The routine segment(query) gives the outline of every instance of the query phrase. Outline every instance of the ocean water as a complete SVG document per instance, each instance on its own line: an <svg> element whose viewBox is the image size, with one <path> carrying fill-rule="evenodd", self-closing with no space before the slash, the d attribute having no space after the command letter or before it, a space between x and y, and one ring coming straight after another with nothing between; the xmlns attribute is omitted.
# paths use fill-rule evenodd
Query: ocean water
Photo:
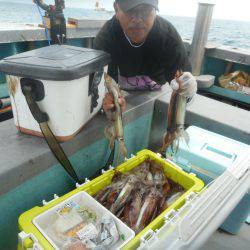
<svg viewBox="0 0 250 250"><path fill-rule="evenodd" d="M250 50L250 22L237 21L225 20L213 20L210 28L208 41L222 45L230 46L234 48L241 48ZM36 5L32 4L32 0L0 0L0 23L41 23L41 18L37 9ZM68 0L66 2L65 17L85 18L102 19L108 19L112 17L113 13L103 12L97 12L90 8L94 7L94 1L84 0L80 1L76 0L74 1ZM164 16L164 18L168 19L177 29L181 36L186 39L192 39L195 23L195 18L186 17L182 17ZM79 4L80 8L67 7L67 2L75 3ZM88 3L89 9L82 9L87 6L83 3ZM51 3L54 1L44 1L47 3ZM80 5L81 1L83 4Z"/></svg>

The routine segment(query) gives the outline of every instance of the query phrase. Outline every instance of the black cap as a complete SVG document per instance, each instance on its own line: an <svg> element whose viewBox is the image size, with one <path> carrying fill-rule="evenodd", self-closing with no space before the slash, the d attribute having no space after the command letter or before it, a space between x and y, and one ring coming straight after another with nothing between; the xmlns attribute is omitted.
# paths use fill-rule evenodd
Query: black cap
<svg viewBox="0 0 250 250"><path fill-rule="evenodd" d="M158 0L116 0L116 3L118 3L119 7L125 12L139 5L143 4L147 4L152 6L156 9L158 10Z"/></svg>

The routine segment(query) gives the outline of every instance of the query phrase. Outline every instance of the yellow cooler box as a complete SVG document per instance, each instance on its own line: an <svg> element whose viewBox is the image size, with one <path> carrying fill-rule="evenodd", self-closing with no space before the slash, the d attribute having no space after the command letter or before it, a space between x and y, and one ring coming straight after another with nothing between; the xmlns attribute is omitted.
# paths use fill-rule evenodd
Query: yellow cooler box
<svg viewBox="0 0 250 250"><path fill-rule="evenodd" d="M196 193L203 189L204 183L193 174L186 173L173 163L148 150L142 150L137 155L132 157L115 169L111 169L100 176L91 181L87 180L85 184L79 186L74 190L67 194L48 203L41 207L35 207L19 216L19 224L20 232L18 236L19 242L18 249L123 249L135 249L139 247L141 241L150 231L160 228L164 225L164 216L172 210L177 210L183 206L187 197L193 192ZM121 178L115 183L120 186L122 178L126 178L136 172L142 174L139 170L144 168L146 161L161 167L169 186L174 187L175 184L181 188L183 192L178 192L167 200L166 206L162 210L154 209L155 215L153 221L148 220L144 227L135 227L130 228L126 218L121 214L125 214L126 205L124 199L120 199L120 195L115 199L119 199L119 207L114 208L118 200L110 205L109 210L102 205L108 207L106 203L101 204L96 200L103 201L105 194L105 190L109 189L111 185L116 179ZM142 185L157 189L161 183L159 177L156 173L153 177L154 187L144 181L137 182L135 187L125 191L133 195L138 188L146 192ZM141 204L141 209L138 218L143 215L141 210L149 208L145 200ZM63 231L63 235L72 236L74 242L68 240L57 233ZM88 247L85 247L80 243L83 236L85 241ZM97 241L104 244L103 248L98 248ZM162 201L162 193L158 201L158 204ZM135 202L132 198L126 204ZM81 216L73 211L80 211ZM131 182L131 177L126 183ZM67 224L70 220L71 227ZM56 233L51 231L56 228ZM92 242L96 244L91 247ZM119 208L124 212L120 213ZM83 221L82 216L87 220ZM115 224L115 228L111 226Z"/></svg>

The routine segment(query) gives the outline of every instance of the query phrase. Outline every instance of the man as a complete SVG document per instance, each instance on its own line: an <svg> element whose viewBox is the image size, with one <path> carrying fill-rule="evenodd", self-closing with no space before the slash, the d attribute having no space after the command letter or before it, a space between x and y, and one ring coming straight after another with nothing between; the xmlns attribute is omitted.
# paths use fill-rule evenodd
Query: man
<svg viewBox="0 0 250 250"><path fill-rule="evenodd" d="M181 37L171 23L155 14L158 9L158 0L115 0L114 4L115 16L105 24L98 34L94 41L94 48L108 52L111 56L112 61L108 70L108 74L117 81L122 89L127 90L158 90L167 82L171 82L172 89L178 89L179 85L175 80L175 76L178 70L184 72L179 78L179 82L181 82L183 90L181 94L192 100L197 90L197 84L194 78L190 72L191 68ZM113 98L111 94L106 94L102 104L105 111L114 108ZM123 111L125 110L125 100L120 96L119 101Z"/></svg>

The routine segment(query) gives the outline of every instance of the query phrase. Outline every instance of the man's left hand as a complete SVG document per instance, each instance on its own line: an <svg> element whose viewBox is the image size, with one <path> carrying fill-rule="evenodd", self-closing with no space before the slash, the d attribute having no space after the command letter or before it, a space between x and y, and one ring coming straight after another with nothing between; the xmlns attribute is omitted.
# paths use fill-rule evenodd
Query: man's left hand
<svg viewBox="0 0 250 250"><path fill-rule="evenodd" d="M179 92L180 94L180 95L184 96L189 99L192 99L196 93L197 91L197 83L195 77L189 72L184 72L181 76L171 81L170 85L173 90L177 90L180 88ZM181 85L181 89L180 87Z"/></svg>

